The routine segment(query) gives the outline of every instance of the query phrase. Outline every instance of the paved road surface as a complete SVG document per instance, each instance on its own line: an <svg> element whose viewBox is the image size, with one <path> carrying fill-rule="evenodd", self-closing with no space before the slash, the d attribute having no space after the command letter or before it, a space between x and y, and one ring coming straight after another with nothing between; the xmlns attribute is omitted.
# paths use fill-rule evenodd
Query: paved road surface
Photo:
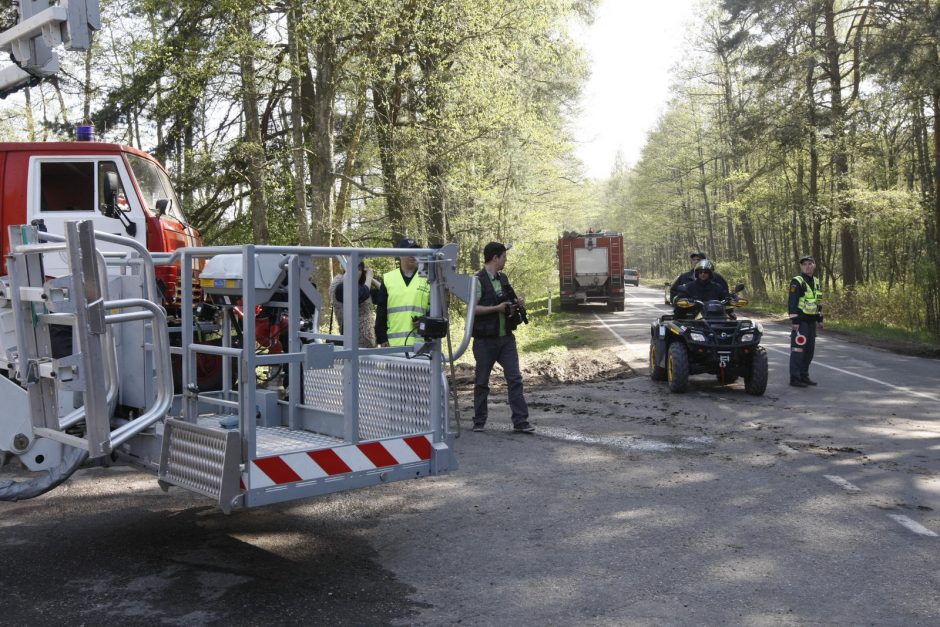
<svg viewBox="0 0 940 627"><path fill-rule="evenodd" d="M88 469L51 494L27 503L0 504L0 588L5 624L243 624L570 624L923 625L939 623L940 516L940 418L937 361L899 356L822 335L812 373L820 387L804 390L786 386L787 328L766 328L772 378L765 397L746 396L740 384L725 389L699 376L688 394L676 395L645 377L528 391L537 435L515 435L508 431L508 406L497 397L487 433L463 433L457 446L461 469L450 475L225 516L200 499L175 490L164 496L150 475L125 469ZM605 343L644 374L649 321L663 310L658 290L630 288L626 312L583 314L583 322L602 330Z"/></svg>

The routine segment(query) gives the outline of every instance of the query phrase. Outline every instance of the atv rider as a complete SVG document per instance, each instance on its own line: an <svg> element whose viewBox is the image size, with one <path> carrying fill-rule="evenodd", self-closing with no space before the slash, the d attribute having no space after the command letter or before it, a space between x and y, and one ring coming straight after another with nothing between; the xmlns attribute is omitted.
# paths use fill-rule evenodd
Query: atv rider
<svg viewBox="0 0 940 627"><path fill-rule="evenodd" d="M677 296L679 287L687 283L693 282L696 278L695 273L695 269L700 262L707 259L707 253L700 251L690 253L691 268L689 271L681 274L676 278L670 287L670 302L673 302ZM713 280L723 286L727 292L728 286L726 280L719 274L713 270Z"/></svg>
<svg viewBox="0 0 940 627"><path fill-rule="evenodd" d="M715 280L716 274L712 262L703 258L693 269L695 279L680 286L677 291L678 295L673 300L674 305L681 298L705 302L713 300L724 300L730 296L726 283ZM693 310L676 306L674 314L676 318L690 317L695 314Z"/></svg>

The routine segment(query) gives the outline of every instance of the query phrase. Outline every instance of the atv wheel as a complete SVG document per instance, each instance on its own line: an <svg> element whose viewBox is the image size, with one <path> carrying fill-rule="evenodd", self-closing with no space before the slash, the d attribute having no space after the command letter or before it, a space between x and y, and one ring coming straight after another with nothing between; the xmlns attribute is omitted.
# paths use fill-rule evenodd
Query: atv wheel
<svg viewBox="0 0 940 627"><path fill-rule="evenodd" d="M745 378L745 391L749 394L758 396L764 394L768 380L768 361L766 352L763 347L757 347L754 352L752 359L749 373Z"/></svg>
<svg viewBox="0 0 940 627"><path fill-rule="evenodd" d="M676 393L682 393L686 391L688 387L689 367L689 360L686 346L682 343L677 341L670 345L667 361L667 374L670 391Z"/></svg>
<svg viewBox="0 0 940 627"><path fill-rule="evenodd" d="M650 376L653 381L667 381L667 369L656 365L658 358L656 354L656 342L651 342L649 350L649 364Z"/></svg>

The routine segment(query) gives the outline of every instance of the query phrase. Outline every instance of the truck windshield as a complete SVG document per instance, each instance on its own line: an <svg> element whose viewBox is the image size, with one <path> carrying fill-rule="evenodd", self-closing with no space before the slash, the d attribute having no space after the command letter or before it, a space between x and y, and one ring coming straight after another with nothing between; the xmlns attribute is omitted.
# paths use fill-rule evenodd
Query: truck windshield
<svg viewBox="0 0 940 627"><path fill-rule="evenodd" d="M126 154L127 158L139 186L144 203L153 213L157 213L157 201L165 199L171 201L166 214L183 223L183 218L179 200L167 176L155 163L133 154Z"/></svg>

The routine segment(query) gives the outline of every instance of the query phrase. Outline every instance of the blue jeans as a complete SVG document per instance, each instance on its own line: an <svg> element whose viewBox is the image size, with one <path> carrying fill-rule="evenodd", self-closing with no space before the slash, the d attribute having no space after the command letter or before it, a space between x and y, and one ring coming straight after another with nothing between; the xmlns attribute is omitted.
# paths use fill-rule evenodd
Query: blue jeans
<svg viewBox="0 0 940 627"><path fill-rule="evenodd" d="M520 426L528 421L528 408L523 392L523 383L515 337L510 334L502 337L488 337L474 338L473 351L475 360L474 413L473 421L475 425L485 425L488 415L487 403L489 392L489 378L495 363L499 363L503 369L508 386L508 397L511 410L511 418L514 426Z"/></svg>

